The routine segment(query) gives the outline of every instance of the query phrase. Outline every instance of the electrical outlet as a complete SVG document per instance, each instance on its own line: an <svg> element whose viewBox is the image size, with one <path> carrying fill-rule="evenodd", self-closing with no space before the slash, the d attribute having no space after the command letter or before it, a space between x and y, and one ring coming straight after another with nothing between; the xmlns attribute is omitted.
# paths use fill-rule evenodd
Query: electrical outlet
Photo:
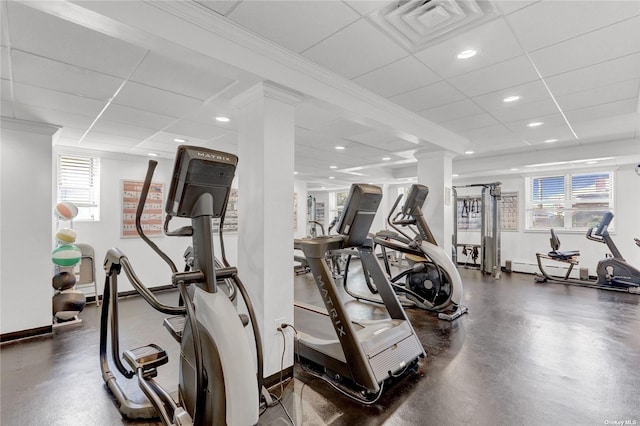
<svg viewBox="0 0 640 426"><path fill-rule="evenodd" d="M274 320L274 326L273 331L274 329L274 334L278 335L280 332L278 329L281 325L282 324L287 322L285 317L283 317Z"/></svg>

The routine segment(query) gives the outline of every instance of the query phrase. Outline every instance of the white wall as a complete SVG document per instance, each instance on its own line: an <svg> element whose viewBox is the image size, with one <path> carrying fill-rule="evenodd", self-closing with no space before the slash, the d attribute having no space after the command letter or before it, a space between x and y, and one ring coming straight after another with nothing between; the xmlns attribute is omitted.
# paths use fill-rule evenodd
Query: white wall
<svg viewBox="0 0 640 426"><path fill-rule="evenodd" d="M52 324L52 291L51 283L54 267L51 261L51 252L54 246L52 191L52 134L58 129L53 126L3 119L1 129L0 178L0 198L2 202L0 208L0 256L2 260L0 271L0 330L2 334L48 326Z"/></svg>
<svg viewBox="0 0 640 426"><path fill-rule="evenodd" d="M488 182L496 180L502 182L502 192L517 192L519 201L519 228L517 232L503 231L501 241L501 259L503 267L506 260L511 260L516 263L513 270L521 270L525 272L535 272L538 267L528 268L517 264L525 264L536 265L536 252L550 252L549 237L549 231L525 231L525 210L526 206L525 193L525 176L516 176L502 176L498 178L472 181L464 181L458 180L453 184L458 185ZM614 221L615 229L611 234L615 243L628 262L636 267L640 267L640 249L635 244L633 238L640 238L640 222L638 218L638 210L640 206L640 177L635 173L633 165L620 166L615 173L615 191L614 195L615 205L615 217ZM597 262L605 257L608 252L606 245L587 240L585 236L586 232L568 232L558 231L559 237L562 243L561 250L581 250L579 268L588 268L590 274L594 275ZM479 242L479 232L459 232L458 242ZM466 195L469 190L458 190L459 195ZM589 172L589 168L580 171ZM473 194L479 194L478 188Z"/></svg>

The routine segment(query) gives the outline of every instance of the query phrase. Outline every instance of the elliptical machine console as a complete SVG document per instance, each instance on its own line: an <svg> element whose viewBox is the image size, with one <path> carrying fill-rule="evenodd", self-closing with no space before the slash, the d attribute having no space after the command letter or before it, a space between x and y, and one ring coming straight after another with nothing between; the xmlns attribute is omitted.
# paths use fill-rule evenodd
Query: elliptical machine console
<svg viewBox="0 0 640 426"><path fill-rule="evenodd" d="M259 414L259 394L262 388L262 358L261 339L251 302L235 268L215 260L211 219L219 218L223 221L237 160L235 155L198 147L179 146L165 211L164 233L170 236L191 236L193 266L180 273L171 259L144 234L140 220L157 161L150 161L136 215L136 227L140 236L171 267L173 284L178 287L184 306L168 306L161 303L136 275L127 257L119 249L111 248L105 256L104 268L107 276L104 291L101 323L100 352L102 376L124 416L131 418L146 418L159 417L166 425L209 424L252 425L257 423ZM158 368L168 362L167 353L155 343L125 351L122 356L129 366L122 364L119 348L119 331L117 277L123 269L132 285L154 309L173 316L165 319L164 325L180 345L178 401L154 380ZM248 311L256 347L257 367L254 362L254 353L248 339L243 338L248 319L241 318L227 295L218 289L218 280L230 280L242 295ZM138 403L126 396L110 366L115 366L121 375L128 379L137 377L139 386L150 403ZM168 225L173 216L191 219L191 225L170 231Z"/></svg>
<svg viewBox="0 0 640 426"><path fill-rule="evenodd" d="M409 268L394 276L390 280L397 293L404 294L409 301L419 308L438 313L440 319L453 321L468 311L467 307L462 305L463 295L462 280L456 267L445 251L440 248L424 217L422 209L429 192L427 185L412 184L404 206L395 213L399 203L403 196L399 195L394 204L387 219L389 226L396 231L379 231L374 238L375 244L381 246L387 274L392 276L386 249L395 250L403 254L410 264ZM404 287L398 283L404 278Z"/></svg>

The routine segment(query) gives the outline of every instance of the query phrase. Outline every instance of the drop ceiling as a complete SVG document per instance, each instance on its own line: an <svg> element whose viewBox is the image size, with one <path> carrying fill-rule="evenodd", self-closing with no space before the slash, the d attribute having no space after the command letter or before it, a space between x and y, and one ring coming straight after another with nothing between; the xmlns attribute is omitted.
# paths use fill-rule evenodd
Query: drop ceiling
<svg viewBox="0 0 640 426"><path fill-rule="evenodd" d="M179 141L237 152L237 130L231 99L263 80L303 94L303 100L296 108L296 171L310 188L343 186L357 180L384 182L416 176L415 151L447 149L455 153L454 172L462 177L486 176L559 157L564 161L606 157L604 164L628 165L640 161L640 1L469 1L443 0L417 1L183 1L66 2L60 1L2 1L1 78L2 116L63 126L57 145L76 149L146 156L149 152L171 159ZM473 3L482 13L472 20L463 9ZM458 59L460 51L475 49L474 57ZM232 119L227 124L214 120L220 114ZM503 102L508 96L520 96L515 102ZM544 124L529 128L532 121Z"/></svg>

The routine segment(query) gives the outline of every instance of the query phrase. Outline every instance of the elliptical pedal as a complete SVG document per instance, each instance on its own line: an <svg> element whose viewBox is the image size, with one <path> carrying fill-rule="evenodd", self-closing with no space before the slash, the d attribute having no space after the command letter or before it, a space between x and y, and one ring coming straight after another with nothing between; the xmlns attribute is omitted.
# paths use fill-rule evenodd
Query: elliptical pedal
<svg viewBox="0 0 640 426"><path fill-rule="evenodd" d="M163 323L164 327L168 330L172 337L180 344L181 340L186 321L186 316L174 316L170 317L164 319Z"/></svg>
<svg viewBox="0 0 640 426"><path fill-rule="evenodd" d="M165 350L164 350L159 346L155 344L151 344L129 350L128 350L123 353L123 357L134 371L141 369L145 373L151 373L158 367L167 363L168 363L168 356Z"/></svg>

